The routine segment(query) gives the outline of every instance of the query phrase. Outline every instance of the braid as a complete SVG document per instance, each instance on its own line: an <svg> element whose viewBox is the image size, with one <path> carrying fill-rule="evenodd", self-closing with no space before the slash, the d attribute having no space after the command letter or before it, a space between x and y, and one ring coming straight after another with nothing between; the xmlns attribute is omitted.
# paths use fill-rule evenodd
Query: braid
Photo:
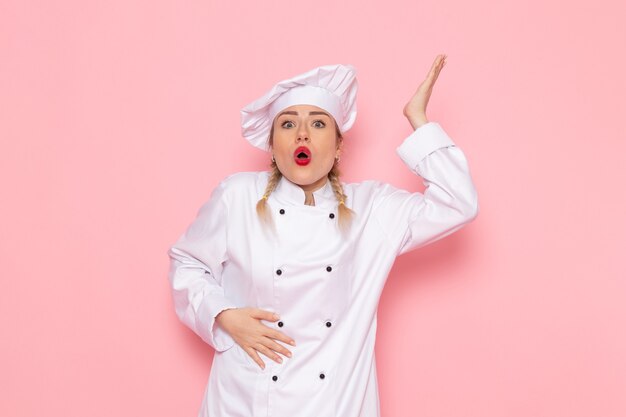
<svg viewBox="0 0 626 417"><path fill-rule="evenodd" d="M328 175L329 180L338 203L338 212L339 216L338 221L340 228L343 232L347 231L353 217L354 211L347 207L345 203L348 197L344 194L340 179L340 171L336 162Z"/></svg>
<svg viewBox="0 0 626 417"><path fill-rule="evenodd" d="M256 208L257 214L261 217L263 224L268 224L272 223L271 213L267 207L267 201L270 195L275 189L282 175L277 166L275 160L271 164L272 170L270 174L266 188L262 197L257 203Z"/></svg>

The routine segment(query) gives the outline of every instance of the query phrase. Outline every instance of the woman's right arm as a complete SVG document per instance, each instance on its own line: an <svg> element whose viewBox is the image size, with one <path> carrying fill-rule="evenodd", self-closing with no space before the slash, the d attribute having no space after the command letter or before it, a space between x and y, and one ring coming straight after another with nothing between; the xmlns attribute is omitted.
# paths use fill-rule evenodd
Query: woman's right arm
<svg viewBox="0 0 626 417"><path fill-rule="evenodd" d="M215 319L218 314L227 309L238 306L226 298L221 283L223 264L227 259L226 242L227 242L226 229L228 212L224 199L225 183L222 181L211 194L210 198L200 209L195 220L190 224L185 232L168 250L170 261L169 280L176 312L180 320L217 351L225 351L234 345L234 339L216 323Z"/></svg>

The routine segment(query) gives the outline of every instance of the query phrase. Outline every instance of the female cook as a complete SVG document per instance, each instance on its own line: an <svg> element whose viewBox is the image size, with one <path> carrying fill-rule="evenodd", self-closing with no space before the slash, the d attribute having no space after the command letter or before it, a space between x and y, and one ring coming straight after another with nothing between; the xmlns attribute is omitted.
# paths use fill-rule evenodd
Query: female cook
<svg viewBox="0 0 626 417"><path fill-rule="evenodd" d="M447 56L437 56L428 75L403 111L415 130L395 150L407 167L425 181L425 193L412 193L378 181L341 183L338 168L343 135L355 122L357 82L351 65L326 65L282 81L241 111L243 135L252 145L271 152L271 171L235 173L222 179L187 230L169 250L171 265L169 276L176 312L180 320L216 350L199 417L379 417L379 403L374 349L377 323L377 305L389 272L397 256L447 236L476 218L478 210L477 196L463 152L436 122L427 121L425 110L434 84Z"/></svg>

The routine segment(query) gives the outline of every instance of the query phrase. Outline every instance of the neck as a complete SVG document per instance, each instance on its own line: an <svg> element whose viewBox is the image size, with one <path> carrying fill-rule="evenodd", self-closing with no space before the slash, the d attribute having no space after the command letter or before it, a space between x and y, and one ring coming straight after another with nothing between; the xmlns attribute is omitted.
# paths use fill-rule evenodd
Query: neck
<svg viewBox="0 0 626 417"><path fill-rule="evenodd" d="M324 176L317 181L311 184L307 185L299 185L303 190L305 194L305 200L304 204L314 206L315 204L313 192L321 188L325 185L328 180L328 176Z"/></svg>

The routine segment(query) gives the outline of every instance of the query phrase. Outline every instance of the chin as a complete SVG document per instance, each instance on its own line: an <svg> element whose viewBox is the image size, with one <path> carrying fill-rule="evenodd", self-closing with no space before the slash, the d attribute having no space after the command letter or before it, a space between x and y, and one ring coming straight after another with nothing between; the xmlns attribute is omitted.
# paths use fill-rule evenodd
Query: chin
<svg viewBox="0 0 626 417"><path fill-rule="evenodd" d="M324 175L320 177L313 175L305 173L296 173L294 174L292 173L288 175L285 175L290 181L299 185L305 186L310 185L320 180Z"/></svg>
<svg viewBox="0 0 626 417"><path fill-rule="evenodd" d="M310 179L308 176L303 175L299 175L295 174L297 175L285 175L290 181L299 185L307 185L311 184L316 181Z"/></svg>

